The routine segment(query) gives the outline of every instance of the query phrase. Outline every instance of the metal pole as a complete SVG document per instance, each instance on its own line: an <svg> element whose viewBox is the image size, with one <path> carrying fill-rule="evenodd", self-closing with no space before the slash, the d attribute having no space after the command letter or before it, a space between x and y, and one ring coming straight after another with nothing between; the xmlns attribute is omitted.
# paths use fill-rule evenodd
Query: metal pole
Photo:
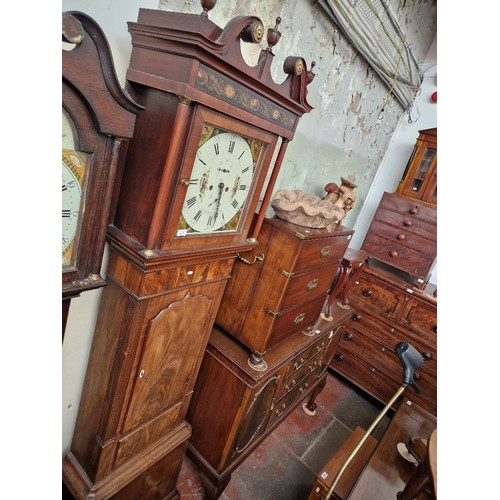
<svg viewBox="0 0 500 500"><path fill-rule="evenodd" d="M387 404L362 437L341 468L336 475L334 480L326 495L325 500L329 500L342 475L351 461L359 450L368 437L394 403L404 391L408 385L402 385Z"/></svg>

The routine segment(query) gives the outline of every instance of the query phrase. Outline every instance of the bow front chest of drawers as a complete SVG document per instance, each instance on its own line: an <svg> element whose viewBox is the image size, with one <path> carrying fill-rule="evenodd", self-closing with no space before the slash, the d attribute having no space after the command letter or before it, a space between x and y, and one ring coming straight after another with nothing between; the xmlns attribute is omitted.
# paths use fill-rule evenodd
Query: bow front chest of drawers
<svg viewBox="0 0 500 500"><path fill-rule="evenodd" d="M411 387L406 393L407 397L436 416L437 409L437 299L432 295L434 286L428 285L424 291L411 286L403 273L373 259L369 259L361 274L352 284L348 295L351 308L351 316L345 327L330 365L332 369L341 374L382 402L387 403L402 383L402 367L394 352L395 345L401 341L407 341L423 355L425 361L421 369L416 372L414 378L421 391L418 395Z"/></svg>

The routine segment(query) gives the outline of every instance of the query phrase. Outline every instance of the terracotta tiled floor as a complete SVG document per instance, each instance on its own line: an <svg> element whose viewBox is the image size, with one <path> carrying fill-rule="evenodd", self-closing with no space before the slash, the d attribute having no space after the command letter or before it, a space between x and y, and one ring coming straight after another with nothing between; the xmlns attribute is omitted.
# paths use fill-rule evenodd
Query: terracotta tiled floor
<svg viewBox="0 0 500 500"><path fill-rule="evenodd" d="M339 376L330 373L325 388L316 399L318 407L314 416L307 415L300 406L270 435L253 452L232 474L231 480L221 496L221 500L306 500L317 474L347 437L358 426L367 429L382 409L382 405L363 393ZM206 497L196 468L187 457L183 464L177 487L182 500L202 500ZM379 440L391 418L387 414L373 434Z"/></svg>

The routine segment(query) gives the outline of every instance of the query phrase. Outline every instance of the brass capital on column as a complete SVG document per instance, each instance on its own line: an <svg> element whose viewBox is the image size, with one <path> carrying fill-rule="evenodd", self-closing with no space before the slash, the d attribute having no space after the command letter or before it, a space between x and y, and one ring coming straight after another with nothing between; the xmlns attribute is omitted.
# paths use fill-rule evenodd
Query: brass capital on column
<svg viewBox="0 0 500 500"><path fill-rule="evenodd" d="M192 100L184 96L179 95L177 96L178 98L180 103L185 105L188 106L191 104Z"/></svg>

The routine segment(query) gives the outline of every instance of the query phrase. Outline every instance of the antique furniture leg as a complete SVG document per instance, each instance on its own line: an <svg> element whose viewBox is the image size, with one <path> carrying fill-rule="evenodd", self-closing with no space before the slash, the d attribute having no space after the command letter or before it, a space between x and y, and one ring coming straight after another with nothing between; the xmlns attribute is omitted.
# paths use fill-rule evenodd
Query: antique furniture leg
<svg viewBox="0 0 500 500"><path fill-rule="evenodd" d="M347 248L340 265L336 280L335 280L326 305L323 316L327 321L331 316L331 304L338 298L341 300L336 303L344 309L349 309L347 296L352 284L362 271L367 259L368 255L367 253L361 250L355 250Z"/></svg>
<svg viewBox="0 0 500 500"><path fill-rule="evenodd" d="M311 416L314 416L316 412L317 404L315 401L316 398L319 394L324 388L326 384L326 373L324 377L321 381L317 386L312 392L308 402L303 404L302 406L305 413Z"/></svg>

